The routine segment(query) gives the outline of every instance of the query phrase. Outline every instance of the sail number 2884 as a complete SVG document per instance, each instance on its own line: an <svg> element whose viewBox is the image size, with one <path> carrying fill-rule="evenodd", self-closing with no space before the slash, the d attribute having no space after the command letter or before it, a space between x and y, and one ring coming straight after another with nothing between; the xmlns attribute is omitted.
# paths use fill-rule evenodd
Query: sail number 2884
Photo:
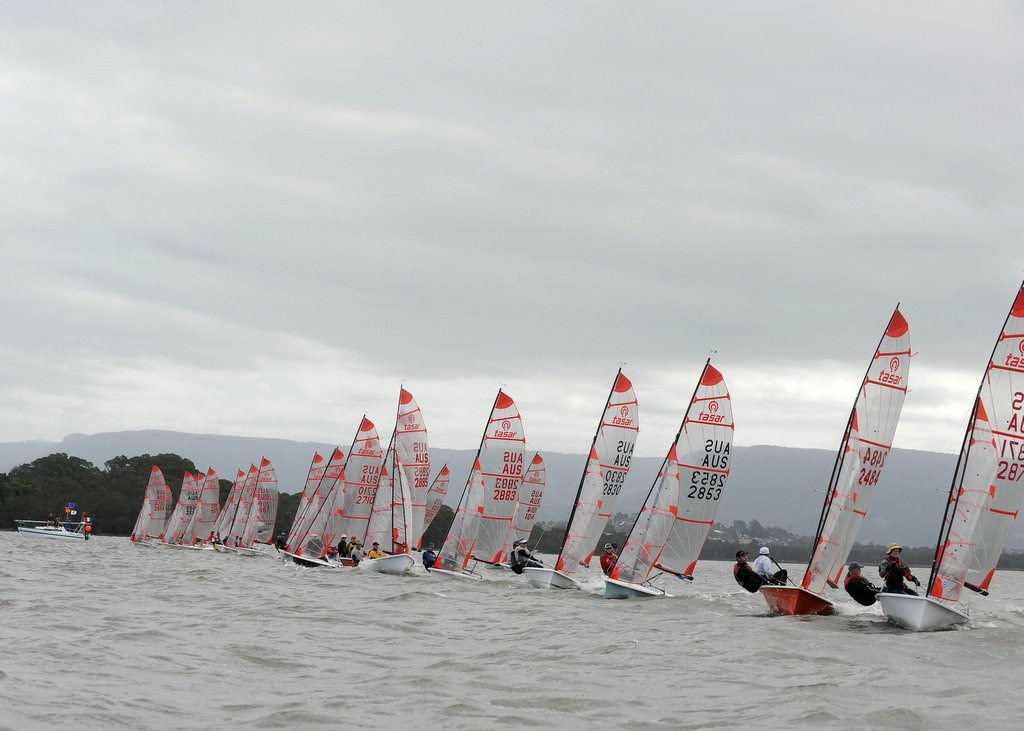
<svg viewBox="0 0 1024 731"><path fill-rule="evenodd" d="M691 483L687 497L694 499L719 500L725 483L726 476L723 474L694 471L691 477Z"/></svg>

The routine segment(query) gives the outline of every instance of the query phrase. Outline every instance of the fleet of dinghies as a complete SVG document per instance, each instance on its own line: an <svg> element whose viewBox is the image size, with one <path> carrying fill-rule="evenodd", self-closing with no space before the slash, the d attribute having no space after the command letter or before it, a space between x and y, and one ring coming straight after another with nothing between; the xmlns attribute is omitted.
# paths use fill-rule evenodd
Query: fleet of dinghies
<svg viewBox="0 0 1024 731"><path fill-rule="evenodd" d="M925 595L877 593L883 614L896 625L913 630L944 629L967 621L970 615L960 596L964 587L985 596L1024 496L1024 284L1020 285L981 381L952 481ZM431 479L427 426L418 403L404 387L400 389L394 430L385 450L373 423L364 414L347 454L337 447L329 459L314 453L291 528L277 543L282 557L304 566L354 566L344 547L375 544L385 556L359 560L362 570L402 575L413 569L412 551L422 549L423 535L444 502L452 477L447 463ZM616 562L603 578L605 598L648 598L668 595L663 583L675 578L691 582L730 477L735 426L731 398L723 374L707 360L679 428ZM888 458L909 385L910 327L897 306L890 318L859 387L832 470L808 564L798 583L765 585L759 589L772 613L787 615L835 613L826 589L837 589ZM440 578L481 581L480 567L507 567L513 546L530 539L547 483L545 460L536 452L527 467L522 416L511 396L499 388L450 526L428 574ZM185 476L176 506L159 467L153 467L131 539L133 544L222 550L254 555L258 544L271 542L277 503L277 477L265 457L246 472L239 470L222 510L218 504L219 482L215 471ZM620 369L615 377L587 455L555 565L516 565L531 586L543 589L580 589L628 473L639 427L639 407L632 383Z"/></svg>

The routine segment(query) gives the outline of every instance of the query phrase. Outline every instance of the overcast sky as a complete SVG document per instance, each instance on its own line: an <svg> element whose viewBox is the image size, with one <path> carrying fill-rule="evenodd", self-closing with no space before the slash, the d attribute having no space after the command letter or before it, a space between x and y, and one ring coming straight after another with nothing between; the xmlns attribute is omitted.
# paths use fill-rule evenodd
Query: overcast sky
<svg viewBox="0 0 1024 731"><path fill-rule="evenodd" d="M894 446L955 452L992 344L1024 275L1024 9L1017 3L496 3L11 2L0 4L0 441L59 440L69 433L151 429L349 443L364 412L389 435L402 383L419 399L435 447L475 449L497 389L503 386L521 408L530 449L584 453L618 367L634 382L640 404L639 455L664 455L709 352L733 392L737 444L834 448L864 372L896 302L912 327L912 381Z"/></svg>

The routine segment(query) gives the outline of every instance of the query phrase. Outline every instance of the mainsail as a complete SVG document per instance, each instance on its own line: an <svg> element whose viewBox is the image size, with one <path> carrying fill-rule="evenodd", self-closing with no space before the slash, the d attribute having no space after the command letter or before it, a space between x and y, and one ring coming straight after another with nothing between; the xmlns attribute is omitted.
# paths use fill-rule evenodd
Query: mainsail
<svg viewBox="0 0 1024 731"><path fill-rule="evenodd" d="M543 459L539 453L535 454L519 489L518 504L502 550L500 563L507 563L511 552L513 542L520 539L529 540L541 504L546 484L546 467Z"/></svg>
<svg viewBox="0 0 1024 731"><path fill-rule="evenodd" d="M987 592L1014 520L1019 512L1024 494L1024 287L1022 283L1000 332L981 383L951 488L928 587L928 596L948 602L957 602L964 586L978 592Z"/></svg>
<svg viewBox="0 0 1024 731"><path fill-rule="evenodd" d="M246 473L239 469L235 479L226 499L215 526L215 534L225 542L239 505L243 483L245 479Z"/></svg>
<svg viewBox="0 0 1024 731"><path fill-rule="evenodd" d="M185 471L178 499L168 520L163 542L170 544L185 544L184 537L199 500L200 488L200 481L206 476L193 474L189 471Z"/></svg>
<svg viewBox="0 0 1024 731"><path fill-rule="evenodd" d="M210 467L205 476L200 489L198 503L182 539L183 545L193 545L207 539L215 526L220 511L219 498L220 491L219 480L214 469Z"/></svg>
<svg viewBox="0 0 1024 731"><path fill-rule="evenodd" d="M144 495L143 504L138 515L137 520L130 537L131 541L138 543L146 542L150 536L159 538L164 532L164 526L167 516L166 512L170 499L170 490L159 467L153 464Z"/></svg>
<svg viewBox="0 0 1024 731"><path fill-rule="evenodd" d="M241 545L247 548L251 547L255 543L269 543L273 536L279 498L278 482L275 469L269 459L263 457L261 461L253 492L253 497L249 516L246 522L244 531L241 535Z"/></svg>
<svg viewBox="0 0 1024 731"><path fill-rule="evenodd" d="M813 545L814 549L801 583L801 588L821 595L828 584L837 584L868 509L887 460L908 388L911 355L909 325L896 306L864 377L848 421L843 440L836 458Z"/></svg>
<svg viewBox="0 0 1024 731"><path fill-rule="evenodd" d="M587 464L582 475L555 569L569 576L579 572L581 566L587 566L611 515L629 469L639 425L639 408L632 384L620 369L616 376L593 440Z"/></svg>
<svg viewBox="0 0 1024 731"><path fill-rule="evenodd" d="M344 535L361 539L366 536L369 520L377 492L384 455L376 427L364 414L352 444L345 466L345 482L342 490L336 518L330 525L330 532L335 535Z"/></svg>
<svg viewBox="0 0 1024 731"><path fill-rule="evenodd" d="M477 458L483 487L483 500L479 516L479 525L473 550L473 558L490 563L500 563L503 545L518 503L518 490L524 476L524 465L525 439L521 417L513 399L500 390Z"/></svg>
<svg viewBox="0 0 1024 731"><path fill-rule="evenodd" d="M290 547L297 545L296 538L302 535L312 521L322 502L322 496L319 492L319 488L327 468L327 463L324 458L319 452L315 452L308 470L307 476L293 522L286 539L286 550ZM335 448L334 457L338 457L340 451Z"/></svg>
<svg viewBox="0 0 1024 731"><path fill-rule="evenodd" d="M500 552L517 503L518 489L523 477L523 455L525 444L521 418L513 399L499 389L486 426L454 519L438 554L437 568L452 571L465 569L471 559L494 563L500 558Z"/></svg>
<svg viewBox="0 0 1024 731"><path fill-rule="evenodd" d="M236 511L225 536L223 536L225 544L230 547L240 544L242 536L245 532L247 523L250 518L255 493L256 483L260 470L252 464L241 485Z"/></svg>

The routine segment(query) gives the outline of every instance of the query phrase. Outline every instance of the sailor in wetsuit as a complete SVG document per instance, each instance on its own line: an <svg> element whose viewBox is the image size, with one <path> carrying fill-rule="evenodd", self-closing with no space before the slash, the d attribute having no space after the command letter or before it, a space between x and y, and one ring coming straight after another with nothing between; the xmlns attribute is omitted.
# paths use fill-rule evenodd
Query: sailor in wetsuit
<svg viewBox="0 0 1024 731"><path fill-rule="evenodd" d="M744 549L736 552L736 563L733 568L734 579L749 592L754 593L758 591L767 581L753 570L747 559L748 553Z"/></svg>
<svg viewBox="0 0 1024 731"><path fill-rule="evenodd" d="M542 562L534 557L528 548L526 539L518 539L513 544L513 548L510 554L509 563L511 570L517 574L522 574L525 567L543 567Z"/></svg>
<svg viewBox="0 0 1024 731"><path fill-rule="evenodd" d="M876 596L880 589L869 582L862 574L861 569L864 567L858 562L854 561L849 563L847 576L844 582L844 588L851 597L860 604L864 606L870 606L876 603Z"/></svg>

